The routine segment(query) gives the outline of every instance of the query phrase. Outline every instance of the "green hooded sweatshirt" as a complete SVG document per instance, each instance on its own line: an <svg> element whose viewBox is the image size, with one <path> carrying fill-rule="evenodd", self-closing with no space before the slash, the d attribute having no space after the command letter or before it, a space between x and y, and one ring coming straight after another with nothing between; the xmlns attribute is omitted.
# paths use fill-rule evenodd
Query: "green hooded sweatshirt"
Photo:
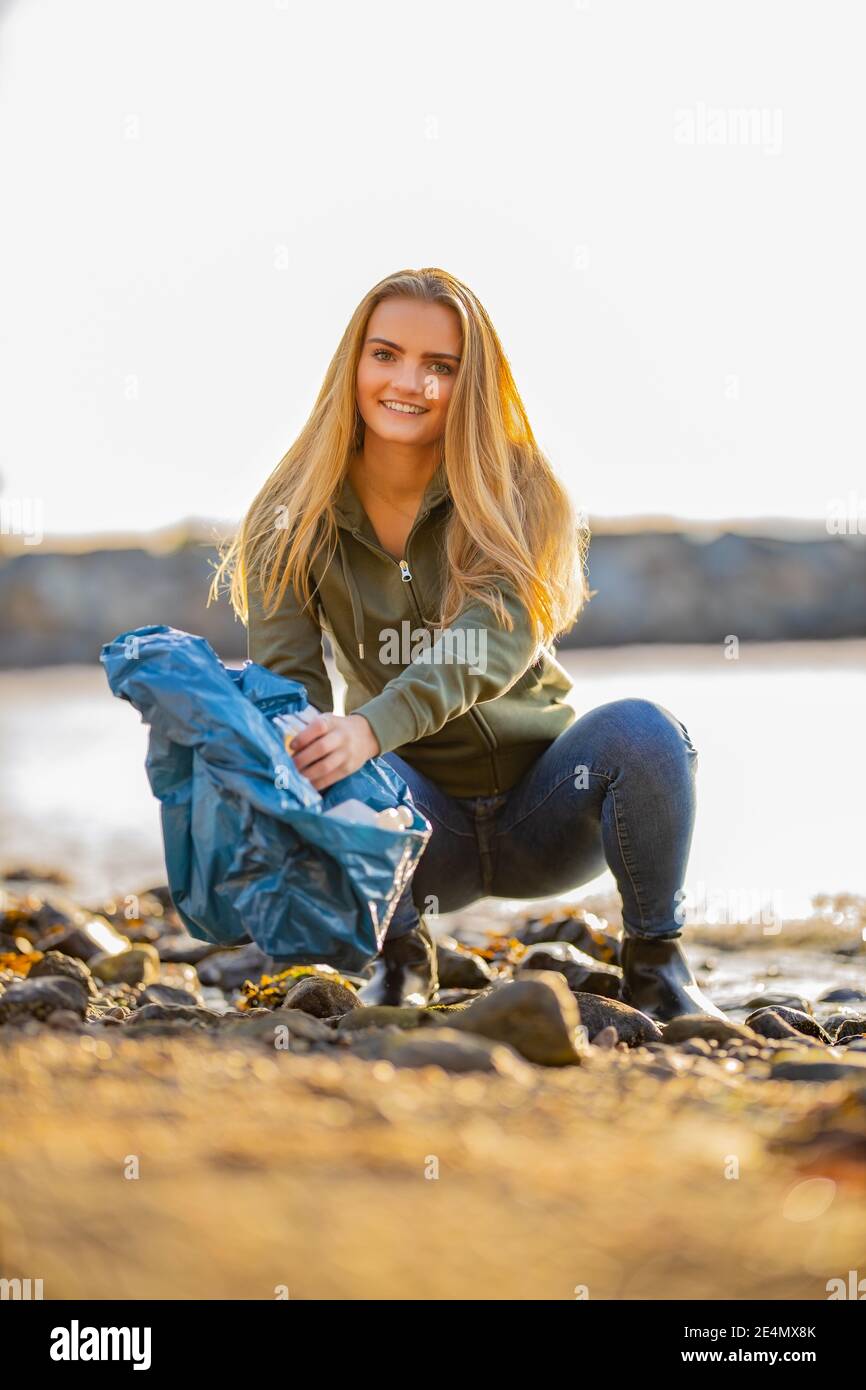
<svg viewBox="0 0 866 1390"><path fill-rule="evenodd" d="M398 562L383 548L347 476L335 506L339 543L329 565L321 555L313 566L314 597L306 608L297 601L291 582L275 615L265 619L260 588L251 576L248 591L248 655L254 662L305 684L310 702L322 711L333 711L333 695L323 656L322 632L331 639L336 665L347 686L344 712L364 715L385 754L391 750L453 797L491 796L510 789L577 715L566 700L573 684L550 648L536 644L525 608L509 585L501 585L502 598L515 622L511 633L500 627L488 606L472 601L445 631L431 632L440 613L445 525L453 505L442 463L429 481L405 546L405 558Z"/></svg>

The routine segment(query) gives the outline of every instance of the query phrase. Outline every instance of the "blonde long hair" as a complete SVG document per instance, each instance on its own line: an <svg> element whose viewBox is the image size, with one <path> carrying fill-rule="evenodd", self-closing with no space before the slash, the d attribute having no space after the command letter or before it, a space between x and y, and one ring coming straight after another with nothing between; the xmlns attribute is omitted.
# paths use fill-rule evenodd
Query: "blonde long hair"
<svg viewBox="0 0 866 1390"><path fill-rule="evenodd" d="M231 604L244 623L248 618L247 579L255 575L268 616L277 608L290 581L300 602L309 603L313 591L312 566L324 548L331 560L337 543L337 525L333 509L352 456L363 444L364 423L356 404L356 372L371 314L379 302L394 295L450 306L459 314L463 333L462 358L447 411L442 453L453 508L445 529L445 578L439 622L447 627L471 600L481 600L507 629L513 626L498 589L503 580L511 584L528 611L539 642L546 645L572 625L588 597L585 568L590 533L536 442L504 352L487 312L467 286L440 268L427 268L390 274L366 294L349 321L305 426L256 496L213 576L208 605L228 579Z"/></svg>

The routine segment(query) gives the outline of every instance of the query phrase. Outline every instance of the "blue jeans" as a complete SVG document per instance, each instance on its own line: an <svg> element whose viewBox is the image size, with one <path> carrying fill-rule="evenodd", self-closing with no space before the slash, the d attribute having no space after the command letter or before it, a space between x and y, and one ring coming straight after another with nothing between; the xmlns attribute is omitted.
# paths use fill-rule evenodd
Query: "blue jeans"
<svg viewBox="0 0 866 1390"><path fill-rule="evenodd" d="M407 783L417 806L433 827L433 834L395 911L386 936L391 940L418 925L420 911L451 912L485 896L531 899L566 892L592 879L610 867L622 900L624 935L645 938L679 938L682 929L676 917L693 832L697 754L685 727L664 707L642 699L622 699L589 711L560 734L511 790L494 796L452 798L393 752L384 756Z"/></svg>

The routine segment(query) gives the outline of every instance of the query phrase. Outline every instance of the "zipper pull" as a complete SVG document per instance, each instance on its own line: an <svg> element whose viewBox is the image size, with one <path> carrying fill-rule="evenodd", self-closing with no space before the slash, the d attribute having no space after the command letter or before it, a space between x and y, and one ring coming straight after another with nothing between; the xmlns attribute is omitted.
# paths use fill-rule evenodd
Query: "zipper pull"
<svg viewBox="0 0 866 1390"><path fill-rule="evenodd" d="M401 574L401 578L403 582L407 582L411 581L412 577L405 559L401 559L399 563Z"/></svg>

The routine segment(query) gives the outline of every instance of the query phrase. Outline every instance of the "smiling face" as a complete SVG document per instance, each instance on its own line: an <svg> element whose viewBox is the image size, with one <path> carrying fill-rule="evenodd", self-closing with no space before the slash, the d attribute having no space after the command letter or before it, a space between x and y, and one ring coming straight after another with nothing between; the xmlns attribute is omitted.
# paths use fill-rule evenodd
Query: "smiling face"
<svg viewBox="0 0 866 1390"><path fill-rule="evenodd" d="M402 297L391 297L380 302L372 312L357 369L356 400L366 428L387 442L427 445L443 436L447 411L459 365L462 337L459 315L450 306Z"/></svg>

